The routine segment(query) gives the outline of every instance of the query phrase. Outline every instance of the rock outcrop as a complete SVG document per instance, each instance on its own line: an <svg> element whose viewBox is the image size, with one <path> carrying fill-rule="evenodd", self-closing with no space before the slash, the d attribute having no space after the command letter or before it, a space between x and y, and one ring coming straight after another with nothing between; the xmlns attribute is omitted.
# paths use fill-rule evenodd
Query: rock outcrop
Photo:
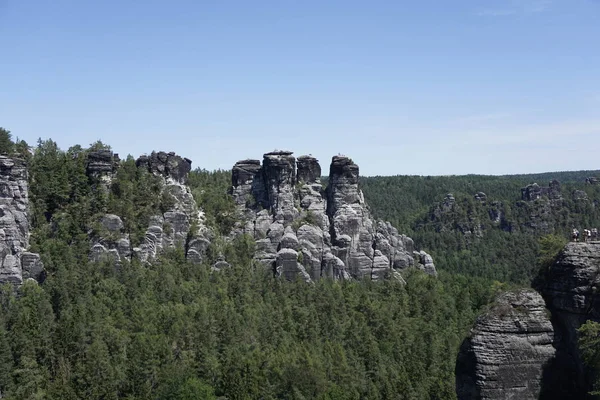
<svg viewBox="0 0 600 400"><path fill-rule="evenodd" d="M589 320L600 322L600 298L598 294L600 287L600 242L585 243L573 242L566 245L555 263L548 269L540 285L542 293L552 314L555 327L561 338L560 344L557 355L561 369L560 376L564 377L562 386L567 388L571 398L582 398L591 388L589 371L584 368L577 345L577 329L584 323Z"/></svg>
<svg viewBox="0 0 600 400"><path fill-rule="evenodd" d="M234 234L247 233L255 238L257 249L255 258L277 275L290 279L316 280L325 277L336 279L362 278L381 279L387 276L396 276L395 272L415 266L435 276L436 272L431 256L423 252L415 252L413 240L401 234L388 223L374 220L369 212L359 187L359 167L350 158L343 156L333 156L330 168L328 187L324 188L321 182L321 166L313 156L301 156L296 160L290 151L274 151L264 155L262 165L260 161L251 159L240 161L234 165L232 176L232 193L242 220L235 229Z"/></svg>
<svg viewBox="0 0 600 400"><path fill-rule="evenodd" d="M592 387L593 374L584 365L579 354L577 329L589 319L600 323L600 298L597 293L600 286L600 242L580 243L573 242L566 245L554 264L541 274L534 284L544 298L531 289L502 294L487 313L479 317L469 337L463 343L457 360L456 373L457 394L459 399L586 399Z"/></svg>
<svg viewBox="0 0 600 400"><path fill-rule="evenodd" d="M540 186L536 183L531 184L521 189L522 200L527 201L534 201L539 199L543 197L547 197L551 200L558 200L562 198L561 193L561 187L560 182L556 180L551 180L548 187L544 187Z"/></svg>
<svg viewBox="0 0 600 400"><path fill-rule="evenodd" d="M109 176L113 174L118 167L120 161L119 156L108 149L104 149L100 150L96 150L88 152L86 166L86 174L89 176Z"/></svg>
<svg viewBox="0 0 600 400"><path fill-rule="evenodd" d="M19 285L28 278L39 280L43 279L44 274L43 265L38 254L28 252L29 240L29 233L28 209L29 205L28 192L27 169L23 160L0 155L0 283L11 283Z"/></svg>
<svg viewBox="0 0 600 400"><path fill-rule="evenodd" d="M482 399L517 399L522 400L544 398L542 391L543 379L554 360L556 350L554 346L555 338L553 327L541 296L533 289L523 289L518 291L504 293L497 297L490 310L478 318L470 335L463 343L458 356L456 370L457 396L459 400Z"/></svg>
<svg viewBox="0 0 600 400"><path fill-rule="evenodd" d="M151 261L159 255L164 250L179 247L184 249L186 258L194 262L201 262L210 242L207 237L209 233L203 222L203 214L199 209L186 182L188 175L191 170L191 161L174 153L158 152L153 152L149 155L143 155L136 160L136 166L146 170L159 178L162 187L160 195L164 199L163 203L168 205L164 211L149 217L150 222L142 242L138 247L132 247L128 233L124 231L124 225L119 215L105 214L100 222L100 231L91 249L90 260L99 261L109 258L119 263L123 260L129 260L135 256L143 262ZM108 173L108 168L105 164L104 168L96 168L99 172ZM112 158L105 154L102 159L106 161Z"/></svg>
<svg viewBox="0 0 600 400"><path fill-rule="evenodd" d="M122 261L131 259L132 250L129 235L124 230L124 226L123 222L119 216L112 214L105 214L100 221L100 231L92 247L90 255L91 260L97 262L103 261L109 259L114 260L118 265Z"/></svg>
<svg viewBox="0 0 600 400"><path fill-rule="evenodd" d="M168 152L159 151L161 152L153 152L149 155L141 155L136 161L136 166L143 168L147 168L150 172L164 177L165 178L170 178L174 181L183 184L185 184L188 175L191 170L192 161L186 158L181 157L172 152L166 153Z"/></svg>
<svg viewBox="0 0 600 400"><path fill-rule="evenodd" d="M150 156L141 156L136 162L137 168L146 168L151 173L162 178L163 182L162 196L166 196L169 200L170 205L165 212L152 216L143 242L140 246L133 249L133 253L143 261L147 261L153 259L162 251L169 248L184 247L186 259L200 263L210 243L207 237L208 232L203 222L203 216L194 199L190 189L186 184L188 175L191 170L191 160L179 156L172 152L152 152Z"/></svg>
<svg viewBox="0 0 600 400"><path fill-rule="evenodd" d="M558 180L551 180L548 187L539 186L536 182L521 189L521 193L522 201L516 204L528 218L520 228L521 230L529 233L546 234L555 232L556 215L562 210L564 210L564 200L561 193L561 186Z"/></svg>

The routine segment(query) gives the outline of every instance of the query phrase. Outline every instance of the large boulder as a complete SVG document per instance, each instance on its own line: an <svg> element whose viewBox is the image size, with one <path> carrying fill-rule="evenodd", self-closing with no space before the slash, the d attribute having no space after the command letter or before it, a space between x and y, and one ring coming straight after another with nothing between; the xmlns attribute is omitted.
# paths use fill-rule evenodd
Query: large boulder
<svg viewBox="0 0 600 400"><path fill-rule="evenodd" d="M534 289L523 289L512 292L507 292L498 296L489 310L477 319L469 337L463 342L458 356L456 370L456 380L457 396L459 400L532 399L545 398L546 394L543 390L543 378L554 359L556 351L554 346L555 338L553 327L543 299Z"/></svg>

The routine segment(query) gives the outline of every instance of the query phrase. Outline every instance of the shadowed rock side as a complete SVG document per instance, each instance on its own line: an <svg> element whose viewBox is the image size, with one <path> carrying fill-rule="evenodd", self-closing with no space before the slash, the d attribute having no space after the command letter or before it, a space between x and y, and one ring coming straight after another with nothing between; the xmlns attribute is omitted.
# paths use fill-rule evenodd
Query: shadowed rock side
<svg viewBox="0 0 600 400"><path fill-rule="evenodd" d="M437 274L432 259L427 253L415 251L412 239L400 234L388 223L374 220L367 209L363 195L358 186L359 168L349 157L333 156L329 176L329 186L325 189L320 182L321 168L316 158L309 156L301 156L296 160L290 151L276 151L264 154L263 161L248 159L235 164L232 171L232 191L241 219L233 234L247 233L255 238L257 247L256 258L268 269L273 269L275 274L291 280L298 278L308 281L327 277L337 279L361 278L380 279L392 274L401 280L398 271L414 265L433 275Z"/></svg>
<svg viewBox="0 0 600 400"><path fill-rule="evenodd" d="M172 152L167 153L162 151L158 152L153 152L149 155L141 155L136 161L136 166L149 169L148 170L152 173L165 177L182 184L185 184L188 175L191 170L191 160L179 156Z"/></svg>
<svg viewBox="0 0 600 400"><path fill-rule="evenodd" d="M188 175L191 169L191 161L174 153L152 152L150 156L144 155L136 160L137 167L146 169L151 173L162 178L163 186L161 196L168 197L170 206L164 213L151 216L150 221L144 240L139 247L131 247L129 235L123 230L123 222L119 216L111 214L105 215L101 222L102 228L107 234L94 244L90 256L92 260L99 261L110 257L118 262L124 259L130 260L133 255L144 262L151 261L164 250L177 247L183 247L187 258L194 262L200 262L209 244L207 237L209 233L203 223L203 217L186 183Z"/></svg>
<svg viewBox="0 0 600 400"><path fill-rule="evenodd" d="M38 280L43 279L43 265L38 254L25 251L29 245L29 236L28 205L29 207L27 172L24 161L0 155L0 279L0 283L7 283L20 284L29 277Z"/></svg>
<svg viewBox="0 0 600 400"><path fill-rule="evenodd" d="M581 360L577 344L577 329L584 323L589 320L600 322L600 298L597 291L600 286L600 242L582 243L572 243L566 245L556 262L548 269L541 285L542 293L552 314L556 331L561 337L557 354L561 371L559 376L563 377L562 385L568 393L570 398L585 398L585 394L591 389L591 377L584 367Z"/></svg>
<svg viewBox="0 0 600 400"><path fill-rule="evenodd" d="M478 318L470 335L463 343L458 356L456 370L456 380L457 396L459 400L484 399L539 399L542 391L542 378L547 367L553 362L556 351L554 345L555 337L553 328L543 299L537 292L531 289L524 289L517 291L504 293L497 297L494 304L488 312Z"/></svg>

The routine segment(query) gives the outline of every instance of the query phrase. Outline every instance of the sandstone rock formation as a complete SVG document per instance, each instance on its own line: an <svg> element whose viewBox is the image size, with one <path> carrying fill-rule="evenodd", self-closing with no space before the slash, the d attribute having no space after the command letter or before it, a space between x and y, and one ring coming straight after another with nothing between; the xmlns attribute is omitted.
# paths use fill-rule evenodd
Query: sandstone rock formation
<svg viewBox="0 0 600 400"><path fill-rule="evenodd" d="M529 185L521 189L522 202L516 203L517 207L523 208L529 219L520 227L522 231L540 234L554 233L556 216L563 208L563 198L561 192L561 184L556 180L552 180L547 187L542 187L535 183Z"/></svg>
<svg viewBox="0 0 600 400"><path fill-rule="evenodd" d="M474 205L470 204L464 199L458 202L452 193L448 193L442 201L433 206L430 215L431 222L433 223L437 232L444 232L457 230L467 237L482 238L485 227L483 222L479 216L479 211L485 209L487 202L487 195L482 192L478 192L472 197L476 202Z"/></svg>
<svg viewBox="0 0 600 400"><path fill-rule="evenodd" d="M259 160L242 160L235 164L232 171L232 194L237 205L241 221L233 234L245 233L254 237L257 245L256 259L277 275L290 279L316 280L325 277L336 279L360 278L381 279L411 266L416 266L435 276L435 267L430 256L423 252L415 252L413 240L400 234L388 223L373 220L358 185L359 167L350 158L343 156L334 156L331 162L328 187L324 188L321 182L321 166L313 156L301 156L296 160L291 151L274 151L264 155L262 165Z"/></svg>
<svg viewBox="0 0 600 400"><path fill-rule="evenodd" d="M600 288L600 242L584 243L576 243L572 242L567 245L559 256L556 262L549 269L543 278L541 285L541 290L555 321L555 328L561 337L557 356L560 360L561 376L565 377L563 385L568 388L571 398L581 398L590 388L590 376L584 367L580 357L577 345L577 329L584 323L590 319L600 323L600 298L597 293Z"/></svg>
<svg viewBox="0 0 600 400"><path fill-rule="evenodd" d="M456 371L457 394L458 400L483 399L539 399L542 391L543 377L553 361L556 351L554 346L555 338L554 331L542 297L533 289L524 289L513 292L506 292L497 297L490 310L478 318L469 338L464 341L458 356Z"/></svg>
<svg viewBox="0 0 600 400"><path fill-rule="evenodd" d="M188 259L194 262L200 262L209 244L207 237L209 233L203 223L203 216L196 203L186 182L191 166L191 160L179 156L174 153L158 152L153 152L149 155L143 155L136 160L136 167L145 169L161 179L162 191L160 195L167 199L168 209L159 214L150 216L150 222L143 241L138 247L132 247L128 233L124 231L124 224L119 216L110 214L103 216L101 223L101 233L92 247L90 255L90 260L99 261L110 258L119 263L125 259L129 261L133 255L144 262L150 261L155 258L163 251L170 248L182 247ZM96 167L95 171L106 173L108 167L103 163L104 167ZM105 154L102 159L106 161L111 158Z"/></svg>
<svg viewBox="0 0 600 400"><path fill-rule="evenodd" d="M25 279L32 278L38 280L43 279L43 265L38 254L32 253L26 251L29 245L29 231L28 210L29 206L27 172L25 164L23 160L0 156L0 283L6 283L21 284Z"/></svg>
<svg viewBox="0 0 600 400"><path fill-rule="evenodd" d="M136 161L136 166L146 168L151 172L166 178L170 178L176 182L184 184L187 179L188 174L191 170L192 161L186 158L181 157L172 152L167 153L162 151L158 152L153 152L149 155L141 155Z"/></svg>
<svg viewBox="0 0 600 400"><path fill-rule="evenodd" d="M179 247L184 247L186 258L194 262L200 262L210 242L207 238L208 232L203 223L203 216L194 199L190 189L186 184L188 175L191 170L191 160L179 156L172 152L168 153L162 152L152 152L150 156L141 156L136 162L137 168L147 168L150 173L161 177L164 181L163 194L170 198L172 206L161 215L152 216L144 241L138 248L132 250L143 262L154 258L165 249Z"/></svg>
<svg viewBox="0 0 600 400"><path fill-rule="evenodd" d="M116 261L118 265L123 260L130 260L132 252L129 235L124 230L124 224L119 216L112 214L105 214L100 222L101 230L100 235L92 246L90 257L91 260L97 262L109 259Z"/></svg>
<svg viewBox="0 0 600 400"><path fill-rule="evenodd" d="M105 176L113 174L117 170L120 159L118 155L107 149L91 151L87 154L86 173L89 176Z"/></svg>
<svg viewBox="0 0 600 400"><path fill-rule="evenodd" d="M579 354L577 329L588 320L600 321L600 299L597 295L600 284L600 242L582 243L573 242L566 245L554 264L541 274L534 284L546 300L530 289L502 294L487 313L479 317L469 337L463 342L456 364L456 386L458 399L567 399L586 399L592 387L592 372L586 369Z"/></svg>
<svg viewBox="0 0 600 400"><path fill-rule="evenodd" d="M543 197L547 197L551 200L556 200L561 199L561 187L560 182L556 180L552 180L547 187L542 187L535 183L528 185L524 188L521 189L522 200L529 201L534 201L539 199Z"/></svg>

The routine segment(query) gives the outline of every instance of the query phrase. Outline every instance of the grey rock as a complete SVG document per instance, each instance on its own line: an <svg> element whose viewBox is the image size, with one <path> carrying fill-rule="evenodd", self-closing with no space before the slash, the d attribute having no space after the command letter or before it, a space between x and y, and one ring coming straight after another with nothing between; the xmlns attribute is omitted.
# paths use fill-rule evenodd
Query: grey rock
<svg viewBox="0 0 600 400"><path fill-rule="evenodd" d="M541 287L542 293L556 322L557 332L561 338L557 354L556 388L563 390L574 398L583 398L585 393L591 390L592 375L586 369L581 359L577 342L578 336L577 329L584 323L589 320L600 322L600 298L597 294L600 287L600 242L585 243L579 242L571 242L566 245L556 261L547 271L542 280Z"/></svg>
<svg viewBox="0 0 600 400"><path fill-rule="evenodd" d="M119 158L118 154L114 154L111 150L105 149L100 150L87 152L86 167L86 174L89 176L108 176L113 174L118 166Z"/></svg>
<svg viewBox="0 0 600 400"><path fill-rule="evenodd" d="M13 254L7 254L3 259L0 268L0 282L6 283L21 284L23 280L22 270L19 259Z"/></svg>
<svg viewBox="0 0 600 400"><path fill-rule="evenodd" d="M179 183L186 183L188 174L191 170L191 160L179 156L172 152L167 153L167 152L160 151L158 152L153 152L149 155L141 155L136 161L136 166L143 168L147 168L149 172L166 178L170 178Z"/></svg>
<svg viewBox="0 0 600 400"><path fill-rule="evenodd" d="M258 246L254 258L267 268L275 268L275 274L291 279L307 274L312 281L322 278L343 279L355 278L380 279L391 275L393 269L401 270L417 265L428 273L435 274L435 268L430 256L421 253L413 254L414 244L410 238L400 234L389 223L377 222L370 214L359 186L359 168L350 158L343 156L334 156L330 167L328 188L324 190L320 182L321 169L317 160L311 156L301 156L296 160L290 151L277 151L264 154L262 167L258 160L241 160L233 168L231 192L237 205L238 215L241 220L232 231L232 236L244 233L253 235ZM291 253L275 253L275 249L296 251L296 261L291 260Z"/></svg>
<svg viewBox="0 0 600 400"><path fill-rule="evenodd" d="M586 178L586 184L596 185L600 183L600 180L596 177L590 177Z"/></svg>
<svg viewBox="0 0 600 400"><path fill-rule="evenodd" d="M153 174L162 178L162 186L160 196L167 196L171 198L170 207L161 214L151 216L143 241L136 247L132 248L129 236L124 230L124 224L119 216L111 214L104 215L101 222L104 232L100 232L93 240L90 256L91 261L99 261L107 259L114 259L117 265L122 261L135 257L144 262L151 262L162 252L168 249L179 247L184 249L186 257L191 262L200 263L205 256L209 241L207 237L212 235L210 231L204 224L203 214L196 204L190 189L185 183L191 168L191 161L174 153L158 152L152 152L150 156L144 155L138 158L136 164L138 168L142 168ZM104 154L104 159L108 160L108 155Z"/></svg>
<svg viewBox="0 0 600 400"><path fill-rule="evenodd" d="M296 182L296 164L292 152L282 151L277 151L264 154L262 171L266 193L267 203L264 208L269 208L274 215L276 219L282 220L287 224L291 223L298 213L294 203L294 186Z"/></svg>
<svg viewBox="0 0 600 400"><path fill-rule="evenodd" d="M284 234L284 228L285 230L283 223L279 222L273 222L269 227L269 228L267 232L267 237L274 243L279 243L281 240Z"/></svg>
<svg viewBox="0 0 600 400"><path fill-rule="evenodd" d="M123 230L124 226L124 225L120 217L116 215L112 214L107 214L102 217L102 221L101 222L103 227L107 230L111 232L118 232Z"/></svg>
<svg viewBox="0 0 600 400"><path fill-rule="evenodd" d="M561 186L558 180L552 180L547 187L542 187L535 183L530 184L525 187L521 189L522 200L529 201L534 201L539 199L543 197L546 197L552 200L556 200L561 199Z"/></svg>
<svg viewBox="0 0 600 400"><path fill-rule="evenodd" d="M321 176L321 168L317 159L311 156L300 156L297 160L297 178L299 182L309 183L313 183L319 181Z"/></svg>
<svg viewBox="0 0 600 400"><path fill-rule="evenodd" d="M415 258L419 258L419 262L418 267L426 273L432 275L437 275L437 274L433 260L431 256L425 252L423 251L419 251L421 252L415 252Z"/></svg>
<svg viewBox="0 0 600 400"><path fill-rule="evenodd" d="M298 263L298 253L294 249L282 249L277 253L276 264L276 276L282 277L288 280L293 281L299 278L309 282L311 281L309 274L306 271L302 264Z"/></svg>
<svg viewBox="0 0 600 400"><path fill-rule="evenodd" d="M483 204L485 204L487 201L487 195L483 192L479 192L474 195L474 199L478 201Z"/></svg>
<svg viewBox="0 0 600 400"><path fill-rule="evenodd" d="M23 252L21 255L22 276L24 280L32 278L37 281L42 281L44 273L44 266L42 262L39 254L35 253L27 252Z"/></svg>
<svg viewBox="0 0 600 400"><path fill-rule="evenodd" d="M231 267L231 265L226 261L224 256L221 253L217 258L217 260L213 265L211 268L212 271L220 271L227 268Z"/></svg>
<svg viewBox="0 0 600 400"><path fill-rule="evenodd" d="M22 159L0 156L0 284L7 282L19 285L26 279L30 278L43 279L43 265L38 254L28 253L30 228L27 214L29 206L27 172L25 163ZM22 268L25 262L25 269Z"/></svg>
<svg viewBox="0 0 600 400"><path fill-rule="evenodd" d="M490 310L478 318L469 338L463 342L457 359L456 376L457 396L459 400L528 399L538 399L542 391L542 380L545 366L553 361L556 351L554 347L555 337L553 328L542 297L533 289L522 289L517 291L503 293L497 297Z"/></svg>
<svg viewBox="0 0 600 400"><path fill-rule="evenodd" d="M573 200L578 201L587 201L588 199L587 193L585 191L579 190L575 190L572 192L572 196Z"/></svg>
<svg viewBox="0 0 600 400"><path fill-rule="evenodd" d="M281 239L280 243L280 247L283 248L287 248L297 250L299 249L299 242L297 237L294 233L293 231L289 231L285 233Z"/></svg>
<svg viewBox="0 0 600 400"><path fill-rule="evenodd" d="M375 250L375 253L373 258L373 262L371 274L371 278L374 280L380 280L386 277L387 274L391 271L390 266L390 262L388 258L379 250Z"/></svg>

